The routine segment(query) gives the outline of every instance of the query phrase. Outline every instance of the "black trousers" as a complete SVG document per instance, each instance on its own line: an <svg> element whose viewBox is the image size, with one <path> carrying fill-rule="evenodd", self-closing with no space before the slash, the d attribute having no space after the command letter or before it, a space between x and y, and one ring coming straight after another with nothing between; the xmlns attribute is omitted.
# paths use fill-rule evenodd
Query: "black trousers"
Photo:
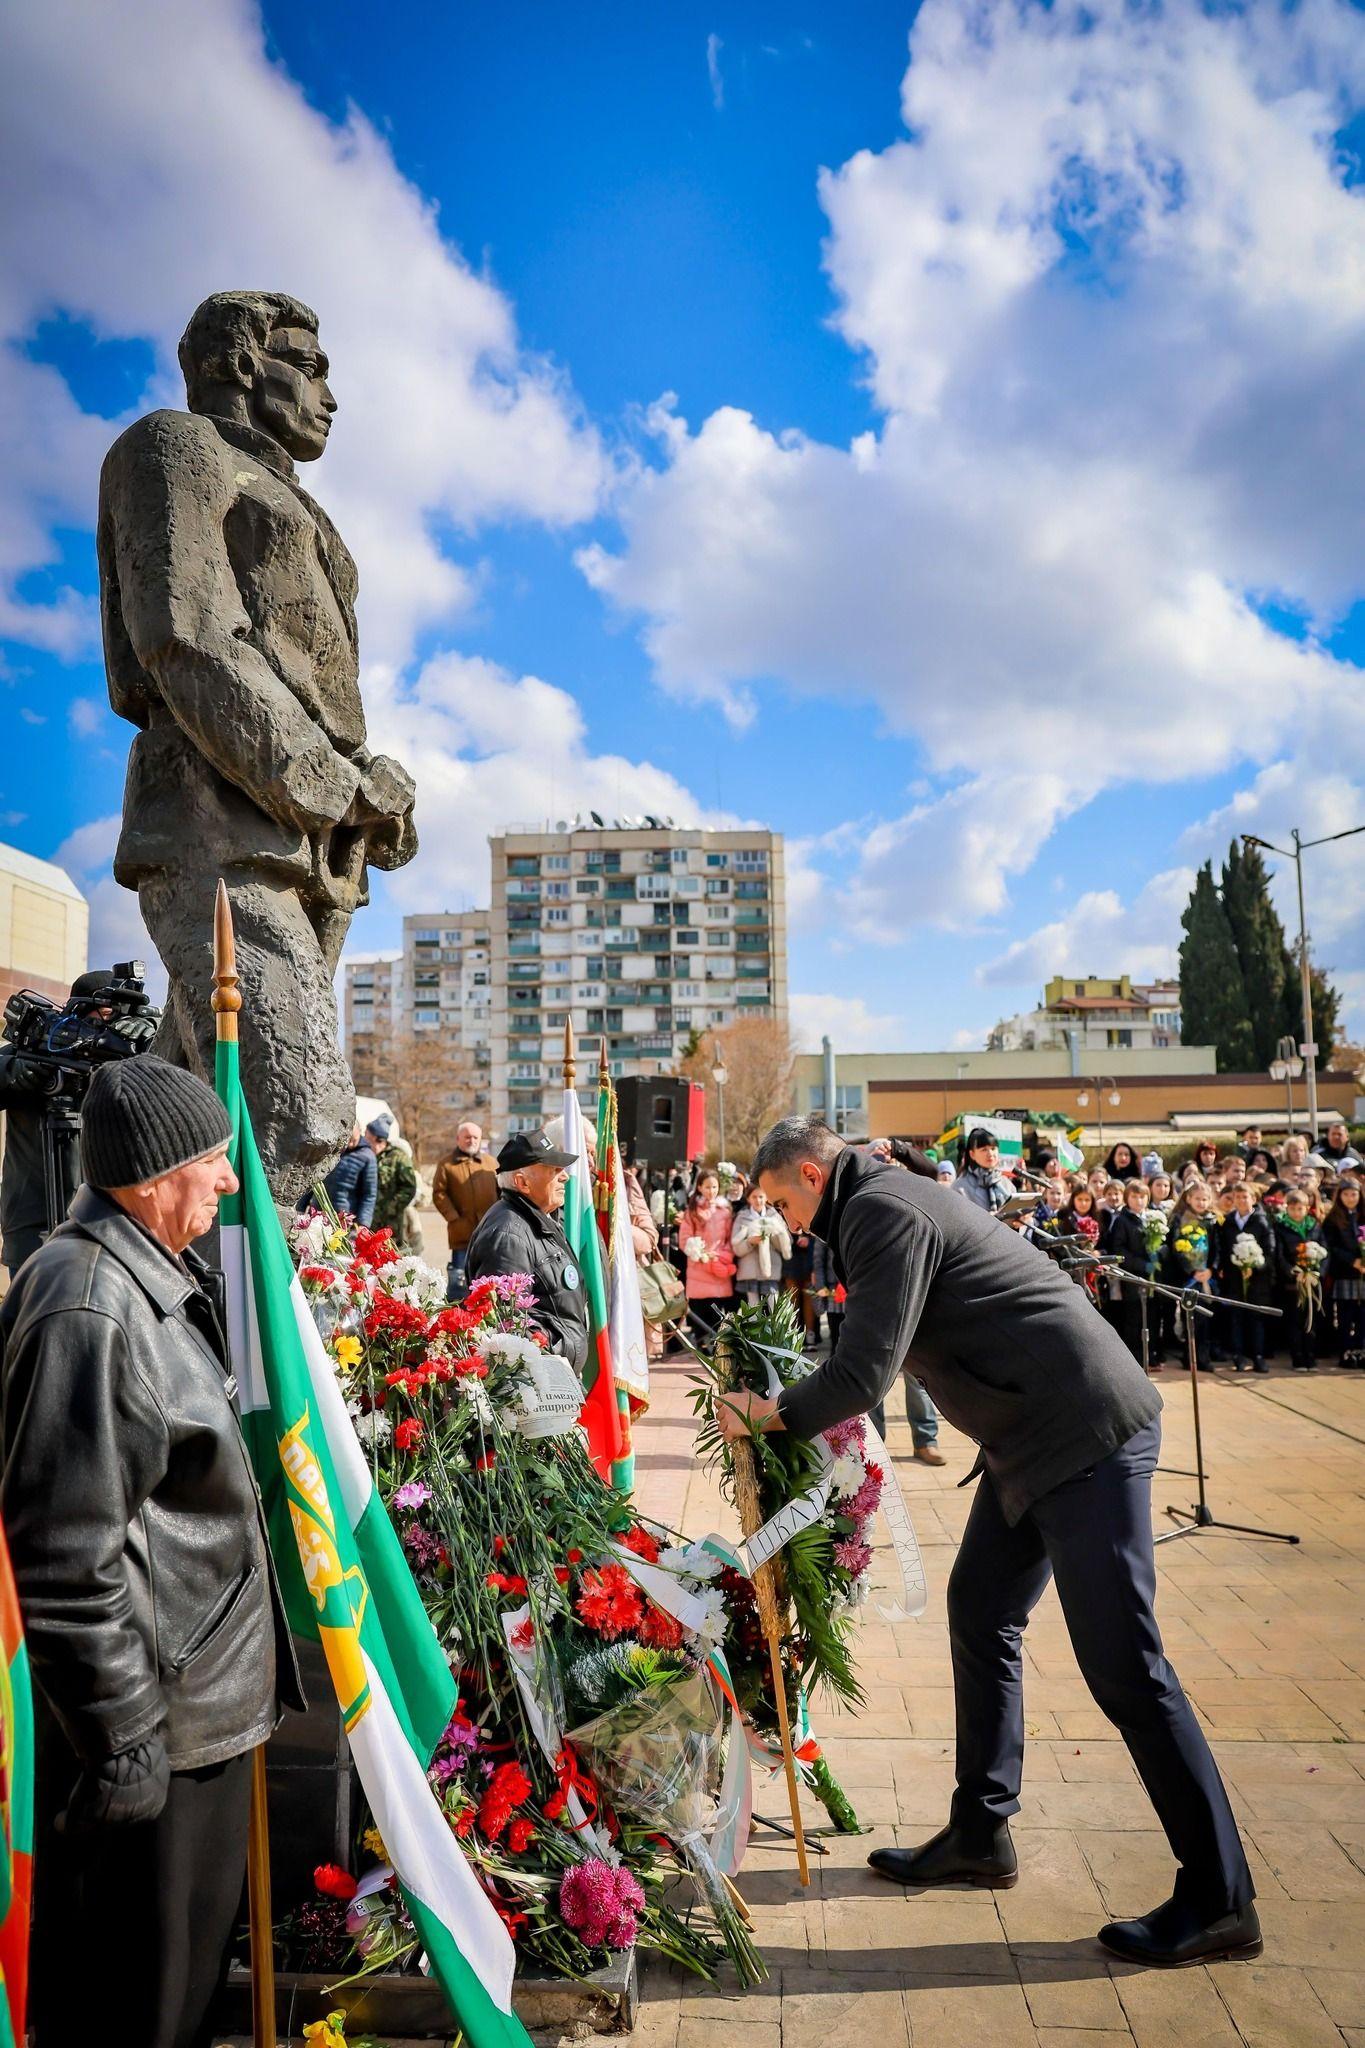
<svg viewBox="0 0 1365 2048"><path fill-rule="evenodd" d="M1116 1452L1038 1500L1014 1529L1007 1525L988 1475L980 1480L947 1595L956 1702L957 1758L953 1819L972 1836L987 1834L1018 1809L1024 1750L1021 1638L1027 1619L1053 1576L1081 1673L1097 1704L1121 1733L1178 1863L1176 1893L1209 1920L1239 1909L1254 1897L1254 1887L1227 1796L1199 1724L1163 1651L1153 1607L1155 1582L1149 1490L1160 1447L1160 1422L1153 1421Z"/></svg>
<svg viewBox="0 0 1365 2048"><path fill-rule="evenodd" d="M75 1758L49 1726L39 1771L31 1982L33 2048L77 2048L107 2028L108 2038L146 2048L203 2048L212 2039L206 2016L225 1975L229 1943L241 1902L245 1872L251 1762L249 1753L205 1769L172 1774L166 1806L157 1821L91 1831L71 1840L52 1826L78 1774Z"/></svg>

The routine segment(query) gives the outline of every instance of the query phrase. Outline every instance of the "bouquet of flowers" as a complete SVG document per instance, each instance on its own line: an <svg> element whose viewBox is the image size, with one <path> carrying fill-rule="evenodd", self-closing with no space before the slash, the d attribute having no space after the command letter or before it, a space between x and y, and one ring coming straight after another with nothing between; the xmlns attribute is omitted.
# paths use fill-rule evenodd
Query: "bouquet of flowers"
<svg viewBox="0 0 1365 2048"><path fill-rule="evenodd" d="M427 1773L445 1814L530 1968L580 1977L604 1963L608 1951L638 1943L710 1978L731 1953L750 1982L762 1968L724 1892L684 1920L666 1896L678 1873L696 1867L691 1845L670 1836L668 1818L616 1804L597 1747L588 1758L566 1731L583 1704L566 1675L604 1648L631 1659L665 1658L689 1682L728 1627L725 1597L685 1550L667 1553L668 1578L648 1575L664 1554L660 1539L595 1475L578 1422L582 1386L533 1324L530 1276L510 1275L478 1281L460 1305L446 1305L444 1276L399 1252L388 1232L349 1231L324 1213L299 1220L293 1232L300 1277L423 1602L458 1680L460 1701ZM386 1881L384 1846L370 1829L364 1850L375 1861L356 1888L352 1953L362 1969L416 1965L416 1939ZM644 1586L686 1593L691 1633ZM693 1747L691 1762L700 1776L711 1762Z"/></svg>
<svg viewBox="0 0 1365 2048"><path fill-rule="evenodd" d="M1143 1236L1148 1260L1148 1272L1150 1277L1156 1271L1169 1234L1169 1221L1162 1209L1149 1207L1143 1214L1142 1223Z"/></svg>
<svg viewBox="0 0 1365 2048"><path fill-rule="evenodd" d="M1305 1318L1305 1328L1311 1331L1315 1315L1322 1307L1322 1286L1321 1275L1328 1256L1326 1246L1305 1239L1299 1243L1295 1252L1294 1276L1298 1305Z"/></svg>
<svg viewBox="0 0 1365 2048"><path fill-rule="evenodd" d="M1266 1262L1264 1251L1253 1235L1247 1232L1238 1232L1230 1254L1231 1264L1239 1270L1244 1297L1247 1293L1252 1274L1264 1268Z"/></svg>
<svg viewBox="0 0 1365 2048"><path fill-rule="evenodd" d="M728 1197L738 1177L738 1168L733 1162L726 1160L719 1160L716 1170L722 1197Z"/></svg>
<svg viewBox="0 0 1365 2048"><path fill-rule="evenodd" d="M692 1262L709 1262L711 1254L704 1239L697 1234L687 1237L682 1247L685 1257Z"/></svg>
<svg viewBox="0 0 1365 2048"><path fill-rule="evenodd" d="M1174 1240L1174 1251L1188 1278L1192 1279L1195 1274L1209 1267L1209 1228L1202 1219L1190 1214L1182 1221Z"/></svg>
<svg viewBox="0 0 1365 2048"><path fill-rule="evenodd" d="M824 1496L818 1511L778 1552L779 1600L790 1604L791 1626L781 1643L789 1723L794 1730L806 1726L806 1695L823 1686L848 1703L861 1704L863 1697L853 1664L851 1634L854 1618L868 1597L872 1530L886 1475L866 1454L864 1420L859 1417L828 1432L817 1447L783 1431L755 1436L761 1504L768 1517L802 1495ZM766 1395L777 1385L792 1384L811 1370L801 1351L801 1327L791 1298L783 1294L774 1301L739 1307L721 1324L730 1378L725 1384ZM741 1570L726 1568L719 1581L733 1611L726 1649L740 1709L770 1746L778 1737L778 1714L753 1583ZM702 1425L697 1439L704 1456L722 1466L722 1486L733 1499L732 1462L716 1421L716 1401L723 1390L714 1359L697 1355L707 1374L693 1398ZM860 1831L854 1809L813 1741L801 1745L797 1761L840 1830Z"/></svg>

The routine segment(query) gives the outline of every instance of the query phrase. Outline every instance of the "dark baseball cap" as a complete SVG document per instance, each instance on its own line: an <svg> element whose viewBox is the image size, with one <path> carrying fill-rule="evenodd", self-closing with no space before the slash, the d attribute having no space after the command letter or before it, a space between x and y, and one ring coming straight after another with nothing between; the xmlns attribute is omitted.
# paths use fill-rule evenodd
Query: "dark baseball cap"
<svg viewBox="0 0 1365 2048"><path fill-rule="evenodd" d="M575 1155L555 1147L544 1130L518 1133L509 1137L497 1155L498 1171L507 1172L529 1166L546 1165L558 1168L570 1168L576 1163Z"/></svg>

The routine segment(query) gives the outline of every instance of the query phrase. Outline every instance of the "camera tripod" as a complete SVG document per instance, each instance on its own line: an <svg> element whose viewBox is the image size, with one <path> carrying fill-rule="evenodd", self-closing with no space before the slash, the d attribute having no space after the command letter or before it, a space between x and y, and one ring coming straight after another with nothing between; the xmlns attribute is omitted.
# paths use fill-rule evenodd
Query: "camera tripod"
<svg viewBox="0 0 1365 2048"><path fill-rule="evenodd" d="M44 1238L65 1220L67 1208L66 1190L80 1182L79 1145L81 1125L80 1109L63 1101L45 1107L42 1114L41 1142L45 1213ZM75 1171L63 1171L65 1165Z"/></svg>

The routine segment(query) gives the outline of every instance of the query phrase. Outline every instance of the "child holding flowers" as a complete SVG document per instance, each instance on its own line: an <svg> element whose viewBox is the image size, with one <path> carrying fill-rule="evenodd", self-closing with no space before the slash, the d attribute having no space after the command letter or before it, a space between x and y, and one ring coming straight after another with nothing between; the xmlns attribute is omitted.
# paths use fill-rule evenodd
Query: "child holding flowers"
<svg viewBox="0 0 1365 2048"><path fill-rule="evenodd" d="M1290 1361L1295 1371L1311 1371L1315 1366L1312 1331L1322 1304L1321 1272L1328 1256L1321 1229L1312 1216L1308 1194L1296 1188L1287 1194L1282 1215L1275 1225L1280 1285L1288 1333Z"/></svg>
<svg viewBox="0 0 1365 2048"><path fill-rule="evenodd" d="M1217 1225L1212 1213L1212 1198L1207 1184L1201 1180L1191 1180L1173 1213L1167 1243L1167 1273L1171 1284L1184 1288L1192 1287L1206 1294L1211 1291L1213 1259L1213 1234ZM1194 1320L1197 1369L1204 1371L1211 1370L1210 1351L1210 1318L1205 1315L1195 1315Z"/></svg>
<svg viewBox="0 0 1365 2048"><path fill-rule="evenodd" d="M1327 1267L1335 1310L1342 1366L1365 1368L1365 1198L1358 1180L1350 1175L1343 1176L1323 1226L1323 1238L1328 1254Z"/></svg>
<svg viewBox="0 0 1365 2048"><path fill-rule="evenodd" d="M1221 1291L1251 1307L1273 1304L1277 1258L1273 1224L1259 1205L1260 1187L1245 1181L1234 1187L1232 1212L1223 1221L1219 1229L1218 1263ZM1265 1358L1265 1318L1246 1312L1239 1306L1229 1311L1233 1369L1247 1371L1246 1353L1250 1352L1250 1370L1264 1374L1268 1369Z"/></svg>

